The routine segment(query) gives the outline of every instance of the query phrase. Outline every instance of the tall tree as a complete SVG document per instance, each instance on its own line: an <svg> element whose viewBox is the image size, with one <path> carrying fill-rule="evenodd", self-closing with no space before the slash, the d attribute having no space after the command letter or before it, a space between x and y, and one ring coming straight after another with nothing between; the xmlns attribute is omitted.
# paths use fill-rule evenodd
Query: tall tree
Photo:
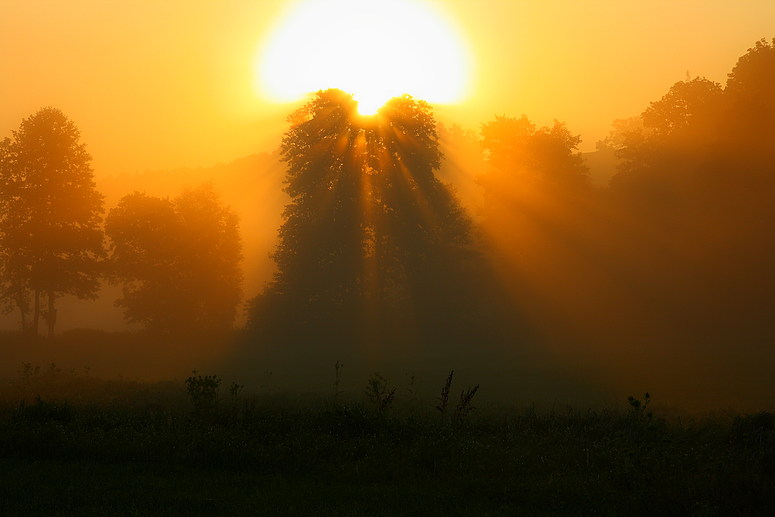
<svg viewBox="0 0 775 517"><path fill-rule="evenodd" d="M726 87L702 78L675 83L662 98L650 104L641 115L642 128L626 132L616 151L622 160L618 174L611 180L611 220L620 222L609 225L615 248L626 253L619 262L628 264L631 270L626 279L643 279L642 300L660 300L659 308L653 311L656 316L669 321L680 313L683 323L674 325L673 331L681 329L690 341L741 343L747 333L751 343L772 341L772 293L775 283L771 270L775 257L775 238L771 229L775 214L775 154L772 147L775 140L775 41L760 40L741 57L728 76Z"/></svg>
<svg viewBox="0 0 775 517"><path fill-rule="evenodd" d="M768 42L765 38L760 40L741 57L728 75L725 91L743 111L744 118L753 117L763 120L768 120L770 129L774 126L773 117L775 113L775 96L772 92L772 86L775 81L775 38Z"/></svg>
<svg viewBox="0 0 775 517"><path fill-rule="evenodd" d="M101 222L103 196L96 191L90 157L75 124L58 109L44 108L23 121L11 139L5 139L0 147L0 254L3 278L1 294L9 305L14 305L21 311L23 327L27 325L27 314L32 301L32 320L28 328L37 335L41 315L47 320L49 336L54 333L56 318L55 302L58 297L69 294L94 299L99 287L99 263L103 253ZM41 296L47 298L47 311L41 308Z"/></svg>
<svg viewBox="0 0 775 517"><path fill-rule="evenodd" d="M254 301L251 321L254 326L274 326L298 339L398 341L413 331L418 339L442 339L440 334L471 317L467 284L472 281L473 250L470 223L452 194L435 176L441 159L433 115L429 104L404 96L391 100L373 117L360 117L352 96L338 90L319 91L313 99L289 117L291 127L285 134L281 149L283 160L287 165L286 191L292 200L285 210L279 244L274 256L279 271L264 294Z"/></svg>
<svg viewBox="0 0 775 517"><path fill-rule="evenodd" d="M123 283L123 295L115 304L123 308L126 321L143 324L150 330L162 332L224 330L232 326L241 295L241 245L237 216L221 203L215 190L209 184L184 193L174 200L158 198L136 192L121 199L118 205L110 211L106 221L106 232L110 239L110 270L113 277Z"/></svg>
<svg viewBox="0 0 775 517"><path fill-rule="evenodd" d="M770 41L761 39L741 57L728 75L724 96L726 101L726 122L729 152L736 155L736 167L758 176L758 180L770 183L775 177L772 172L775 167L775 155L772 151L775 140L775 95L772 88L775 83L775 37Z"/></svg>
<svg viewBox="0 0 775 517"><path fill-rule="evenodd" d="M683 195L688 182L693 184L698 165L703 170L717 156L722 132L723 90L719 84L703 78L676 82L661 99L652 103L640 116L641 126L634 126L623 134L615 153L621 159L619 167L620 173L612 178L612 187L620 191L625 191L650 203L662 201L663 206L678 195Z"/></svg>

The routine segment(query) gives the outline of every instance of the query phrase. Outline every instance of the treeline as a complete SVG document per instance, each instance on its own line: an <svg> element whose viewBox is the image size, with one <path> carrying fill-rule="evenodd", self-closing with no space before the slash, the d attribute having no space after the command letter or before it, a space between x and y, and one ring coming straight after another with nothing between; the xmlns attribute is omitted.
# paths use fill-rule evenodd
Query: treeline
<svg viewBox="0 0 775 517"><path fill-rule="evenodd" d="M618 171L607 188L594 187L579 148L580 140L562 122L539 128L526 117L499 116L483 124L478 136L437 126L430 105L407 96L393 99L374 117L361 117L351 96L337 90L320 91L291 117L279 152L287 170L285 190L289 198L273 256L278 272L248 307L249 344L289 349L335 346L388 350L513 348L534 341L577 349L567 358L638 362L709 354L717 359L735 347L760 347L774 336L772 327L775 250L775 151L775 42L761 40L737 61L724 86L702 78L678 82L634 119L615 122L611 136L597 146L620 161ZM240 239L236 217L207 186L168 200L137 193L126 196L105 218L85 151L74 126L57 110L45 109L29 118L2 146L0 218L2 297L6 308L20 311L25 326L35 333L41 317L53 332L54 302L60 295L94 296L101 276L124 285L120 304L127 319L158 331L231 327L240 299ZM456 184L471 210L465 210L448 183ZM474 176L476 185L460 179Z"/></svg>
<svg viewBox="0 0 775 517"><path fill-rule="evenodd" d="M482 125L479 136L436 126L426 104L409 98L392 100L376 118L359 118L350 97L336 91L321 92L293 116L281 150L288 169L287 192L293 200L286 210L275 256L280 271L264 293L253 300L250 322L259 342L387 347L394 353L423 346L451 352L457 346L478 352L537 344L560 348L566 360L630 365L622 370L659 368L687 378L687 362L704 372L703 383L723 369L748 366L753 352L759 357L774 333L771 323L775 238L772 232L775 167L775 98L770 87L775 63L774 44L762 40L739 59L725 86L700 78L679 82L635 119L615 122L612 134L598 148L617 157L620 169L607 188L595 188L578 147L580 140L562 122L539 128L526 117L499 116ZM472 220L439 180L461 178L460 163L474 164L481 201L475 201ZM480 146L475 156L460 150ZM444 144L448 165L438 155Z"/></svg>
<svg viewBox="0 0 775 517"><path fill-rule="evenodd" d="M760 41L737 61L724 86L701 78L678 82L636 118L616 122L610 137L599 145L599 152L615 155L619 170L605 189L591 186L574 151L576 143L560 124L536 129L525 119L498 119L482 127L489 172L479 177L486 197L480 215L493 262L517 310L527 316L542 343L575 369L585 367L591 375L604 374L618 382L667 383L674 392L693 392L720 399L734 392L771 393L774 387L766 366L774 359L773 340L775 238L772 228L775 215L775 96L771 87L775 72L775 48L772 42Z"/></svg>
<svg viewBox="0 0 775 517"><path fill-rule="evenodd" d="M18 311L23 331L37 336L41 320L46 322L49 337L54 333L56 321L56 299L68 295L95 300L102 280L123 285L122 296L115 303L123 309L126 321L141 323L151 330L162 332L218 331L231 328L241 295L241 243L237 218L220 200L213 188L207 185L183 193L175 199L159 198L136 192L126 196L105 216L102 195L96 190L89 156L75 124L58 109L44 108L22 121L20 128L0 143L0 307L5 312Z"/></svg>

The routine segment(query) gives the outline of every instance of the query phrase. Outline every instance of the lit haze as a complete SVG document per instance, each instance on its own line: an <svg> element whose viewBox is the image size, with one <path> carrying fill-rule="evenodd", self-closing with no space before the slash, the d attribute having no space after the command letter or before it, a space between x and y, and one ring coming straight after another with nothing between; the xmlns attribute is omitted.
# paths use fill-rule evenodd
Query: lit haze
<svg viewBox="0 0 775 517"><path fill-rule="evenodd" d="M17 127L21 119L44 105L56 105L76 121L92 156L96 176L182 167L208 166L276 147L284 129L284 120L292 105L280 103L255 88L256 58L296 2L280 0L209 2L94 2L89 0L20 2L1 0L0 5L0 43L5 50L0 56L0 130L4 136ZM458 105L445 105L436 115L472 129L496 114L518 115L525 113L541 125L559 118L583 138L582 148L589 150L608 134L612 120L638 115L642 108L688 74L723 82L735 60L755 41L771 33L775 4L765 0L753 0L742 3L723 1L571 1L452 0L419 3L442 13L469 53L474 75L468 96Z"/></svg>
<svg viewBox="0 0 775 517"><path fill-rule="evenodd" d="M524 401L567 399L599 401L652 389L677 406L762 408L773 401L773 310L775 123L775 2L767 0L586 0L440 0L0 1L0 340L15 340L16 346L0 347L0 378L29 360L75 367L92 366L104 373L168 380L210 366L242 380L272 368L277 383L327 382L332 365L346 362L354 378L375 371L447 376L452 367L506 399L517 391Z"/></svg>

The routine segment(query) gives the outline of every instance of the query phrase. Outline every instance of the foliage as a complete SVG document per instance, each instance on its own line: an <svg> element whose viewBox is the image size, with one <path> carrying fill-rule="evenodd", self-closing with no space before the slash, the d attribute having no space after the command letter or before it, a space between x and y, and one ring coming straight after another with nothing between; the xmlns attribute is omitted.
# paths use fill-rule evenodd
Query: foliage
<svg viewBox="0 0 775 517"><path fill-rule="evenodd" d="M408 380L407 394L409 398L410 403L417 403L418 389L419 383L414 373L412 373L407 376Z"/></svg>
<svg viewBox="0 0 775 517"><path fill-rule="evenodd" d="M471 403L479 388L478 384L474 387L461 391L460 398L452 417L453 422L460 424L469 412L475 409ZM454 371L453 369L446 379L441 391L440 397L438 399L438 405L434 408L441 413L441 422L444 423L449 404L449 399Z"/></svg>
<svg viewBox="0 0 775 517"><path fill-rule="evenodd" d="M455 412L453 418L456 422L460 423L466 416L469 413L476 408L471 403L479 388L479 384L471 388L461 391L460 399L455 409Z"/></svg>
<svg viewBox="0 0 775 517"><path fill-rule="evenodd" d="M372 374L368 381L365 393L370 402L379 412L383 412L389 409L392 405L397 388L390 388L386 379L377 372Z"/></svg>
<svg viewBox="0 0 775 517"><path fill-rule="evenodd" d="M195 409L198 411L212 410L215 406L217 401L218 390L222 380L216 375L209 375L203 376L194 370L191 376L187 378L185 382L187 392ZM238 384L233 384L230 388L230 394L234 397L236 397L241 388Z"/></svg>
<svg viewBox="0 0 775 517"><path fill-rule="evenodd" d="M5 312L12 308L20 311L23 328L37 334L40 317L47 321L49 335L53 334L56 321L55 299L64 295L74 295L80 298L94 299L99 287L100 259L103 255L101 221L103 197L96 191L90 157L76 125L58 109L47 107L23 120L18 130L12 132L12 138L0 141L0 301ZM47 297L47 310L41 307L41 295ZM27 319L32 310L32 321Z"/></svg>
<svg viewBox="0 0 775 517"><path fill-rule="evenodd" d="M773 118L775 111L775 97L772 93L772 85L775 81L775 37L770 42L762 38L740 58L728 75L725 92L735 104L736 109L741 110L744 119L754 123L758 130L768 127L771 132L774 125Z"/></svg>
<svg viewBox="0 0 775 517"><path fill-rule="evenodd" d="M616 151L620 159L619 172L612 178L608 201L616 219L631 221L618 229L612 224L606 237L619 256L612 254L611 262L628 263L619 283L635 278L647 279L638 293L642 299L661 300L648 319L670 321L684 350L688 335L696 344L696 350L727 349L730 343L743 341L765 348L773 337L768 298L775 285L775 277L770 273L775 259L775 235L771 228L775 215L775 174L775 153L771 150L775 136L775 94L772 85L775 63L775 43L761 40L739 58L724 87L708 79L696 78L675 83L661 99L651 103L640 115L641 129L634 125L625 132ZM630 283L628 297L634 297L634 283Z"/></svg>
<svg viewBox="0 0 775 517"><path fill-rule="evenodd" d="M428 417L395 413L388 418L354 405L306 404L277 406L257 399L237 410L216 407L211 418L203 419L176 403L128 404L119 399L111 403L72 403L46 399L0 407L0 504L5 515L86 514L113 515L130 512L158 516L172 511L194 515L258 513L276 515L418 514L427 515L738 515L767 515L775 503L775 417L770 413L676 420L648 426L624 412L605 410L484 410L454 432Z"/></svg>
<svg viewBox="0 0 775 517"><path fill-rule="evenodd" d="M536 185L541 188L559 185L578 187L586 185L588 171L577 148L581 141L580 137L572 135L563 122L555 121L553 126L538 128L523 114L520 118L498 116L493 120L483 124L481 128L481 142L490 170L479 179L484 188L487 196L494 196L497 192L497 185L508 185L510 190Z"/></svg>
<svg viewBox="0 0 775 517"><path fill-rule="evenodd" d="M726 87L701 77L675 83L659 101L654 102L640 115L647 132L630 130L617 150L622 161L620 174L615 177L612 186L620 190L626 190L634 195L642 191L649 195L658 187L663 195L681 196L682 201L693 194L690 190L715 194L715 189L727 189L732 185L726 182L719 184L721 170L736 169L743 174L736 177L736 183L745 184L752 180L750 168L765 169L773 165L769 145L775 129L772 116L775 112L775 99L771 87L775 65L775 40L771 43L761 40L742 57L729 74Z"/></svg>
<svg viewBox="0 0 775 517"><path fill-rule="evenodd" d="M654 414L651 412L646 412L648 407L651 402L650 394L646 391L642 399L637 399L633 396L629 396L627 400L634 416L639 419L644 419L642 418L651 419Z"/></svg>
<svg viewBox="0 0 775 517"><path fill-rule="evenodd" d="M158 331L191 331L227 329L232 325L241 295L241 246L237 216L228 208L223 206L213 188L207 185L185 192L174 200L159 198L136 192L122 198L117 207L111 210L106 221L106 232L110 239L110 271L114 279L123 282L123 296L115 303L124 309L125 318L131 322L143 323L150 329Z"/></svg>
<svg viewBox="0 0 775 517"><path fill-rule="evenodd" d="M451 192L434 176L442 158L430 105L406 96L392 99L374 117L361 117L351 96L335 89L323 91L289 117L290 128L285 134L280 152L287 166L286 191L291 198L279 234L280 242L273 256L279 269L267 291L253 302L250 322L255 329L277 327L275 339L311 340L356 343L368 335L368 340L394 344L404 341L410 331L425 339L429 333L441 340L441 332L456 340L456 330L478 315L472 306L477 298L470 295L475 284L476 261L471 234L471 224Z"/></svg>
<svg viewBox="0 0 775 517"><path fill-rule="evenodd" d="M245 386L234 382L229 386L229 392L232 399L233 400L235 400L239 398L241 394L244 390Z"/></svg>
<svg viewBox="0 0 775 517"><path fill-rule="evenodd" d="M544 280L543 274L548 264L573 256L573 236L580 234L579 223L586 212L592 196L587 168L579 151L580 137L572 134L565 124L557 121L550 127L538 127L524 115L519 118L499 116L481 126L480 141L486 160L486 166L476 178L484 193L480 209L481 222L488 254L497 268L502 268L499 285L523 298L525 291L525 282L520 280L520 276L530 278L530 282ZM514 327L514 313L505 317L504 327ZM551 273L546 282L568 283ZM511 304L510 299L499 305Z"/></svg>
<svg viewBox="0 0 775 517"><path fill-rule="evenodd" d="M678 133L685 130L691 126L700 126L709 124L718 109L722 94L722 89L719 84L700 77L694 79L675 83L664 97L656 102L652 102L641 116L644 127L654 129L654 136L665 136ZM710 125L709 130L717 129Z"/></svg>
<svg viewBox="0 0 775 517"><path fill-rule="evenodd" d="M341 377L344 364L337 360L335 364L335 369L334 392L334 399L338 399L341 392Z"/></svg>
<svg viewBox="0 0 775 517"><path fill-rule="evenodd" d="M452 370L446 380L442 388L441 393L439 399L439 404L435 407L441 414L441 420L443 424L447 410L449 401L449 397L454 370Z"/></svg>

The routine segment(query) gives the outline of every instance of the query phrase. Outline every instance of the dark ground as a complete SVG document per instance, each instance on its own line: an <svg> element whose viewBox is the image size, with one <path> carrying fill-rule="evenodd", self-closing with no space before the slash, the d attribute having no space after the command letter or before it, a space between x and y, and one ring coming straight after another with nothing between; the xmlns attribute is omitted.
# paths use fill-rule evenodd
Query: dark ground
<svg viewBox="0 0 775 517"><path fill-rule="evenodd" d="M143 383L131 381L104 381L88 375L35 369L31 365L6 387L0 412L0 515L555 515L770 515L775 505L775 415L769 413L666 417L623 399L619 407L596 409L513 407L480 407L456 419L459 387L453 385L446 415L435 409L439 402L401 393L380 412L375 397L362 393L295 396L264 393L248 395L237 385L207 388L207 377L201 375L187 394L184 383Z"/></svg>

